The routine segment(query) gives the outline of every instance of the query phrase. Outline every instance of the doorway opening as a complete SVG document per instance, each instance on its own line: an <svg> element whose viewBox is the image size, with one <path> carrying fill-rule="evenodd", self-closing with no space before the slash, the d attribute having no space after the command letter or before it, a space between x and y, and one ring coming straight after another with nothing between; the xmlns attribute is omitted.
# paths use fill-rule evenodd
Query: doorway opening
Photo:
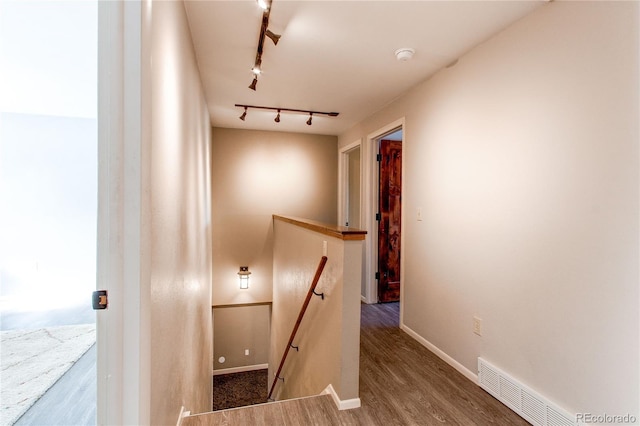
<svg viewBox="0 0 640 426"><path fill-rule="evenodd" d="M353 226L367 231L363 252L363 265L361 289L362 303L371 304L387 301L396 300L400 303L399 312L402 319L402 282L403 258L401 254L403 249L402 228L402 204L401 197L403 185L402 174L403 169L401 148L406 138L404 131L404 117L368 135L364 142L359 140L340 148L339 163L339 224L343 226ZM392 173L397 180L393 185L393 200L387 200L386 204L394 207L392 218L394 222L391 241L384 243L385 250L380 250L378 213L380 213L380 167L378 156L383 140L394 141L388 145L396 145L396 152L391 156L395 158L384 171ZM396 295L390 300L380 299L378 280L381 251L385 254L383 260L386 265L387 278L393 278L392 284ZM390 243L392 247L392 256L386 248ZM391 277L389 268L393 264L393 274ZM359 218L359 223L355 222L355 218Z"/></svg>
<svg viewBox="0 0 640 426"><path fill-rule="evenodd" d="M377 263L378 267L376 272L378 303L399 302L400 298L400 289L401 229L402 163L402 128L377 140L378 152L377 156L378 170L378 210L376 214L378 250Z"/></svg>
<svg viewBox="0 0 640 426"><path fill-rule="evenodd" d="M360 151L360 146L357 147L347 152L348 159L347 166L348 170L347 171L348 180L347 195L346 199L347 203L346 209L347 217L344 225L348 227L360 228L361 224L361 219L360 215L361 207L360 192L361 182L360 162L361 158Z"/></svg>
<svg viewBox="0 0 640 426"><path fill-rule="evenodd" d="M340 192L339 225L349 227L362 228L361 211L361 188L362 184L361 171L361 141L356 141L340 150L340 168L339 172L341 176L339 180L341 183Z"/></svg>
<svg viewBox="0 0 640 426"><path fill-rule="evenodd" d="M339 209L338 216L340 225L353 228L366 229L362 214L363 196L363 181L362 152L361 141L358 140L341 149L339 160L339 180L340 184L339 191ZM361 289L361 297L362 301L367 302L366 258L366 250L363 246L363 253Z"/></svg>
<svg viewBox="0 0 640 426"><path fill-rule="evenodd" d="M400 304L399 313L402 318L402 281L403 259L402 252L404 243L402 237L402 201L401 196L404 185L402 181L402 171L403 167L401 151L392 154L394 158L383 173L392 172L397 180L394 184L393 200L386 203L394 207L393 215L394 227L391 245L394 250L392 255L384 254L389 243L381 242L378 235L380 222L378 218L382 219L382 214L380 210L380 186L381 172L378 154L383 140L395 141L392 145L402 147L406 140L406 135L404 129L404 118L401 118L369 134L366 139L361 145L362 171L362 196L361 227L369 232L365 244L363 280L363 302L368 304L377 303L386 300L380 298L378 277L382 277L385 272L380 270L381 257L379 252L383 252L383 264L387 265L387 278L390 278L389 266L394 264L393 277L394 291L399 293L396 297ZM385 250L380 249L381 244L385 244Z"/></svg>
<svg viewBox="0 0 640 426"><path fill-rule="evenodd" d="M96 335L95 314L91 307L91 294L96 284L97 158L97 1L75 2L0 2L0 39L12 41L3 45L0 54L4 84L0 112L0 256L0 344L3 348L0 425L46 424L55 421L59 424L92 425L96 423Z"/></svg>

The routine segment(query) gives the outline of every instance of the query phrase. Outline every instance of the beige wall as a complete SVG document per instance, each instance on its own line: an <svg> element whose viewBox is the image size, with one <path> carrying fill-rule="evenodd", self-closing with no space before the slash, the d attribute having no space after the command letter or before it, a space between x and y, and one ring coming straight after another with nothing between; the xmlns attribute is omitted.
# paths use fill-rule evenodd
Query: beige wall
<svg viewBox="0 0 640 426"><path fill-rule="evenodd" d="M210 299L211 294L210 161L210 124L183 3L176 1L157 1L152 3L152 60L151 64L152 132L150 172L151 274L150 300L151 310L151 425L175 424L182 406L193 413L210 411L212 402L211 383L212 328Z"/></svg>
<svg viewBox="0 0 640 426"><path fill-rule="evenodd" d="M210 124L182 1L99 2L99 118L98 287L109 290L109 308L98 313L98 404L97 421L101 424L175 425L183 407L193 412L209 411L211 406L211 376L212 330L211 319Z"/></svg>
<svg viewBox="0 0 640 426"><path fill-rule="evenodd" d="M277 370L304 301L323 253L323 243L327 245L326 255L328 259L321 277L316 288L316 292L325 294L324 300L317 296L312 297L292 345L299 347L299 351L290 350L280 376L285 378L284 383L279 382L271 398L279 400L320 394L331 383L341 401L359 400L359 381L360 293L362 241L346 241L325 235L276 219L274 223L274 288L270 354L269 359L269 387Z"/></svg>
<svg viewBox="0 0 640 426"><path fill-rule="evenodd" d="M214 308L213 312L214 318L214 334L215 338L214 353L214 369L217 375L226 373L220 370L234 369L239 367L264 368L268 362L271 315L271 305L266 303L261 305L227 306ZM220 357L224 357L224 362L220 363ZM249 354L245 355L245 350L249 350Z"/></svg>
<svg viewBox="0 0 640 426"><path fill-rule="evenodd" d="M272 249L273 241L272 214L279 214L302 217L333 223L337 220L337 137L329 136L217 128L213 128L212 193L213 199L212 218L213 240L213 305L220 305L272 301ZM249 290L239 290L237 273L240 265L248 265L251 273Z"/></svg>
<svg viewBox="0 0 640 426"><path fill-rule="evenodd" d="M317 135L219 128L212 128L212 180L213 292L212 302L215 306L267 302L272 302L273 236L272 214L282 214L302 217L333 223L337 220L337 137ZM269 325L259 308L225 307L224 322L216 324L216 329L229 331L214 337L215 356L213 362L214 369L259 365L267 362L262 355L268 352L269 340L255 339L247 333L269 336ZM240 290L237 273L241 265L250 266L250 289ZM252 341L257 358L235 355L243 354L248 341ZM222 354L229 360L222 366L217 360ZM244 316L248 309L251 315ZM233 337L227 332L236 332Z"/></svg>
<svg viewBox="0 0 640 426"><path fill-rule="evenodd" d="M339 137L340 147L405 117L403 213L403 323L454 361L475 374L477 357L481 356L570 412L638 414L639 301L638 84L638 2L551 2L465 55L454 68L445 70ZM472 334L472 316L482 317L483 337ZM423 221L416 221L416 209L422 208Z"/></svg>

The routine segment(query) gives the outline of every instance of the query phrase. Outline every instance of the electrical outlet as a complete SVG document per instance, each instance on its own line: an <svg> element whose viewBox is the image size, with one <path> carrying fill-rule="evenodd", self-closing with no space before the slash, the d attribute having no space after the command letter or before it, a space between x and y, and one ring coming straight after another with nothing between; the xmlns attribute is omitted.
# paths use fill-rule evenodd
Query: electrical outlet
<svg viewBox="0 0 640 426"><path fill-rule="evenodd" d="M245 349L245 356L248 356L250 352L249 349Z"/></svg>
<svg viewBox="0 0 640 426"><path fill-rule="evenodd" d="M482 319L479 318L474 316L473 319L473 329L472 327L473 333L474 333L481 337L482 333Z"/></svg>

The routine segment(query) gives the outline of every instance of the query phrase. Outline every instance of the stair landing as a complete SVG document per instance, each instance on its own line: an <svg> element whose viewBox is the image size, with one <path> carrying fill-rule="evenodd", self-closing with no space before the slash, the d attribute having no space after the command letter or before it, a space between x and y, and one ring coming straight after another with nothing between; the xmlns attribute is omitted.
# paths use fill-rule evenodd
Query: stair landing
<svg viewBox="0 0 640 426"><path fill-rule="evenodd" d="M330 395L320 395L311 397L280 401L268 403L189 416L183 419L181 426L255 425L319 425L364 424L356 413L362 411L358 409L339 411Z"/></svg>

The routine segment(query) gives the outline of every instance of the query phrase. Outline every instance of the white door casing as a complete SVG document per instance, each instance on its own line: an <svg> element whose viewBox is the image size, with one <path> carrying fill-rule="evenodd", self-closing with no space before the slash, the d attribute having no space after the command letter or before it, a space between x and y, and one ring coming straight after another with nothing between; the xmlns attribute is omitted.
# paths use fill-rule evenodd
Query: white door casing
<svg viewBox="0 0 640 426"><path fill-rule="evenodd" d="M150 236L148 203L150 132L150 79L144 77L149 75L150 63L150 31L151 1L136 2L99 2L98 17L98 213L97 288L108 290L109 308L97 313L97 388L97 424L149 424L150 420L150 311L147 302L149 294L149 252Z"/></svg>

